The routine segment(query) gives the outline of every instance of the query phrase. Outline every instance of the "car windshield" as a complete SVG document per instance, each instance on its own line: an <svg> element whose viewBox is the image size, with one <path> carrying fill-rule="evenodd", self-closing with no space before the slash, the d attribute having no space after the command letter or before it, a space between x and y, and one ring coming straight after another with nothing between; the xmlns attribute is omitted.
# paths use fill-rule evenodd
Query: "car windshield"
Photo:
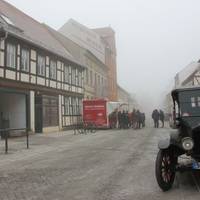
<svg viewBox="0 0 200 200"><path fill-rule="evenodd" d="M179 93L179 100L180 112L180 116L188 122L191 127L197 127L195 126L199 125L200 117L200 91L196 90L192 91L184 91Z"/></svg>
<svg viewBox="0 0 200 200"><path fill-rule="evenodd" d="M180 92L179 97L180 109L180 113L182 117L191 117L191 116L195 117L199 117L200 115L200 91L194 90L196 91L188 91Z"/></svg>

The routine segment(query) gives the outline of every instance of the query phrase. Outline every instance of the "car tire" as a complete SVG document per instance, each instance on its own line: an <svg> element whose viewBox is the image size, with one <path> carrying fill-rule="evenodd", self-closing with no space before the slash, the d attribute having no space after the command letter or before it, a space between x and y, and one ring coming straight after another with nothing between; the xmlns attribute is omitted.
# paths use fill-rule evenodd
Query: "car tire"
<svg viewBox="0 0 200 200"><path fill-rule="evenodd" d="M174 182L175 176L175 172L176 160L178 159L174 159L174 158L170 150L168 149L164 150L159 150L158 154L157 154L155 170L156 176L157 181L159 186L163 191L167 191L170 190Z"/></svg>

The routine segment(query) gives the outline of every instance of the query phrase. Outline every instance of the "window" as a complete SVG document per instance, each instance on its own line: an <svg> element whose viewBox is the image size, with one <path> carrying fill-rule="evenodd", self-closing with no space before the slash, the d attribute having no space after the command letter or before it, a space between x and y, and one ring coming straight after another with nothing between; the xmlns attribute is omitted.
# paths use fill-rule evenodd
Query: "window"
<svg viewBox="0 0 200 200"><path fill-rule="evenodd" d="M21 70L27 72L29 72L29 60L30 62L29 55L29 51L27 49L23 49L22 47L21 56Z"/></svg>
<svg viewBox="0 0 200 200"><path fill-rule="evenodd" d="M96 87L97 85L97 74L95 72L95 83L94 83Z"/></svg>
<svg viewBox="0 0 200 200"><path fill-rule="evenodd" d="M76 71L73 67L71 70L72 81L72 85L75 85L76 83Z"/></svg>
<svg viewBox="0 0 200 200"><path fill-rule="evenodd" d="M40 55L38 55L37 66L37 74L43 76L45 76L45 57Z"/></svg>
<svg viewBox="0 0 200 200"><path fill-rule="evenodd" d="M88 84L89 83L88 78L89 80L88 69L85 69L85 80L86 78L85 83Z"/></svg>
<svg viewBox="0 0 200 200"><path fill-rule="evenodd" d="M82 72L83 71L79 70L78 77L78 84L79 82L78 86L81 87L82 87Z"/></svg>
<svg viewBox="0 0 200 200"><path fill-rule="evenodd" d="M73 83L72 82L72 68L73 67L69 66L69 84Z"/></svg>
<svg viewBox="0 0 200 200"><path fill-rule="evenodd" d="M76 102L76 98L74 97L72 97L72 115L76 115L77 112L77 108L76 105L77 107Z"/></svg>
<svg viewBox="0 0 200 200"><path fill-rule="evenodd" d="M72 115L80 115L81 113L82 103L82 99L77 97L73 97L71 98L72 102L72 106L71 104L72 108Z"/></svg>
<svg viewBox="0 0 200 200"><path fill-rule="evenodd" d="M92 87L93 83L93 73L94 72L90 71L90 84Z"/></svg>
<svg viewBox="0 0 200 200"><path fill-rule="evenodd" d="M64 81L65 83L69 83L69 76L70 78L69 73L69 66L65 66L64 69Z"/></svg>
<svg viewBox="0 0 200 200"><path fill-rule="evenodd" d="M65 111L65 115L70 115L70 97L65 97L64 106L65 104L65 110L64 108Z"/></svg>
<svg viewBox="0 0 200 200"><path fill-rule="evenodd" d="M192 107L196 107L195 97L191 97L191 105Z"/></svg>
<svg viewBox="0 0 200 200"><path fill-rule="evenodd" d="M7 57L6 61L7 63L7 67L16 68L16 46L10 43L8 43L7 46Z"/></svg>
<svg viewBox="0 0 200 200"><path fill-rule="evenodd" d="M57 126L58 124L58 97L43 95L42 101L43 111L43 126L46 127L53 126Z"/></svg>
<svg viewBox="0 0 200 200"><path fill-rule="evenodd" d="M78 73L78 69L76 67L76 75L75 79L76 77L75 85L78 86L79 84Z"/></svg>
<svg viewBox="0 0 200 200"><path fill-rule="evenodd" d="M200 97L198 97L198 107L200 107Z"/></svg>
<svg viewBox="0 0 200 200"><path fill-rule="evenodd" d="M57 78L57 71L56 62L51 60L50 63L50 78L56 80Z"/></svg>
<svg viewBox="0 0 200 200"><path fill-rule="evenodd" d="M78 114L81 115L82 113L82 98L78 98Z"/></svg>
<svg viewBox="0 0 200 200"><path fill-rule="evenodd" d="M100 86L100 76L98 74L98 86Z"/></svg>
<svg viewBox="0 0 200 200"><path fill-rule="evenodd" d="M104 85L103 76L101 79L101 85L103 86Z"/></svg>

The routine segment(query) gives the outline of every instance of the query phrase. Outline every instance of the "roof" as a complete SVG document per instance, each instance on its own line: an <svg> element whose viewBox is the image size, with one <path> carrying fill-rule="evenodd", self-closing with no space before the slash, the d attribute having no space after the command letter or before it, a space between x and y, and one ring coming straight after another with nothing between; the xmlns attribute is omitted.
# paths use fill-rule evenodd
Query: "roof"
<svg viewBox="0 0 200 200"><path fill-rule="evenodd" d="M191 86L193 87L189 86L187 87L182 87L172 90L171 94L174 100L175 99L176 99L178 94L181 92L190 91L196 91L194 90L198 91L196 90L200 91L200 86Z"/></svg>
<svg viewBox="0 0 200 200"><path fill-rule="evenodd" d="M90 51L87 49L86 49L70 39L66 36L59 32L53 29L45 24L43 24L48 31L67 49L73 56L75 58L81 63L84 63L85 65L85 59L84 59L82 54L86 55L89 54L92 58L93 59L100 64L100 66L108 70L107 66L100 60Z"/></svg>
<svg viewBox="0 0 200 200"><path fill-rule="evenodd" d="M91 52L100 60L104 63L105 63L105 44L102 39L102 38L99 34L85 26L76 21L72 19L69 19L58 31L82 47L89 50Z"/></svg>
<svg viewBox="0 0 200 200"><path fill-rule="evenodd" d="M79 64L84 65L84 61L81 55L81 50L84 49L77 44L59 32L45 24L43 24L44 27L52 36L53 37L70 53L76 60L76 62L81 63Z"/></svg>
<svg viewBox="0 0 200 200"><path fill-rule="evenodd" d="M177 85L184 85L188 83L186 82L189 82L195 74L196 73L199 71L200 67L200 63L198 62L192 62L188 65L178 73L176 75L175 80L177 81L176 84Z"/></svg>
<svg viewBox="0 0 200 200"><path fill-rule="evenodd" d="M52 53L67 59L78 64L71 54L51 35L43 25L34 19L24 13L15 7L8 3L3 0L0 0L0 15L3 15L9 19L12 23L13 24L4 24L4 29L11 35L15 36L19 38L27 41L41 48L43 48Z"/></svg>

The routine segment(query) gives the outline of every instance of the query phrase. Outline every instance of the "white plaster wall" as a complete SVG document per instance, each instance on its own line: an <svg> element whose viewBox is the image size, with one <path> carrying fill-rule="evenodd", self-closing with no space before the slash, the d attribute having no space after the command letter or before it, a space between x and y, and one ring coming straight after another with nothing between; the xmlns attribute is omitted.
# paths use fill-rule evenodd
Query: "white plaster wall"
<svg viewBox="0 0 200 200"><path fill-rule="evenodd" d="M56 88L56 81L50 81L50 87Z"/></svg>
<svg viewBox="0 0 200 200"><path fill-rule="evenodd" d="M26 126L26 100L25 95L20 94L16 94L5 93L1 94L0 103L0 112L3 112L3 116L5 119L9 119L10 123L10 128L25 128Z"/></svg>
<svg viewBox="0 0 200 200"><path fill-rule="evenodd" d="M25 82L29 82L29 75L21 73L21 81Z"/></svg>
<svg viewBox="0 0 200 200"><path fill-rule="evenodd" d="M32 61L31 62L31 72L32 74L36 74L36 63Z"/></svg>
<svg viewBox="0 0 200 200"><path fill-rule="evenodd" d="M0 41L0 48L3 49L5 48L5 40L1 40L3 41Z"/></svg>
<svg viewBox="0 0 200 200"><path fill-rule="evenodd" d="M36 60L36 51L35 50L31 50L31 59Z"/></svg>
<svg viewBox="0 0 200 200"><path fill-rule="evenodd" d="M4 52L0 51L0 66L4 66Z"/></svg>
<svg viewBox="0 0 200 200"><path fill-rule="evenodd" d="M0 68L0 77L3 77L4 75L4 69Z"/></svg>
<svg viewBox="0 0 200 200"><path fill-rule="evenodd" d="M6 78L15 80L16 76L16 72L10 70L6 70Z"/></svg>
<svg viewBox="0 0 200 200"><path fill-rule="evenodd" d="M45 85L45 79L43 78L37 77L37 83L41 85Z"/></svg>
<svg viewBox="0 0 200 200"><path fill-rule="evenodd" d="M36 81L36 77L32 75L31 76L31 83L34 83L35 85Z"/></svg>

